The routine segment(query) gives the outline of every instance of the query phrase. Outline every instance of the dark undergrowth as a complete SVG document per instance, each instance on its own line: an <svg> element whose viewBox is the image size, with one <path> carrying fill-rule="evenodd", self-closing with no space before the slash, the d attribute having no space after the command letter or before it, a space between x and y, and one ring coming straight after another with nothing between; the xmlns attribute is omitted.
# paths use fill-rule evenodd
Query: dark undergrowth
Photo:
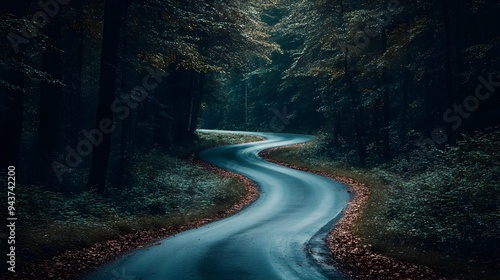
<svg viewBox="0 0 500 280"><path fill-rule="evenodd" d="M46 186L36 185L17 185L16 190L16 205L18 220L16 227L16 243L17 267L21 266L27 262L38 261L49 258L68 250L76 250L90 246L96 243L117 238L121 235L144 230L155 230L170 226L180 226L194 221L213 217L229 208L240 200L246 193L245 186L235 178L223 178L200 166L194 165L190 160L197 152L207 148L224 145L256 141L261 138L247 136L198 133L198 139L192 146L178 147L168 152L160 150L138 151L132 154L123 165L121 184L111 183L104 195L91 191L70 194L48 191ZM7 252L6 243L2 241L2 252ZM0 196L0 200L7 200L3 191Z"/></svg>
<svg viewBox="0 0 500 280"><path fill-rule="evenodd" d="M346 167L345 161L326 156L325 148L320 140L298 147L289 147L273 151L270 155L274 159L315 170L328 172L338 175L352 178L367 185L371 192L369 200L363 209L362 215L355 225L355 234L361 236L366 244L371 244L374 250L388 256L429 266L452 278L465 279L497 279L500 274L500 249L500 132L490 132L478 134L460 141L456 147L434 152L425 169L410 173L400 173L400 162L396 161L383 167L364 169Z"/></svg>

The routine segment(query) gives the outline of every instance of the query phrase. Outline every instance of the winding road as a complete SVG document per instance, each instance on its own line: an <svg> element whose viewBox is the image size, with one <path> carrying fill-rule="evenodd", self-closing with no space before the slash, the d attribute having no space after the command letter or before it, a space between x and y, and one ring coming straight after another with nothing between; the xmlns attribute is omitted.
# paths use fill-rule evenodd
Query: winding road
<svg viewBox="0 0 500 280"><path fill-rule="evenodd" d="M241 211L227 218L176 235L162 240L159 244L134 251L102 267L93 273L84 277L85 280L105 279L110 280L121 279L125 280L220 279L343 279L342 275L329 263L330 257L324 241L328 232L340 216L350 196L345 185L321 176L291 169L265 161L258 156L258 152L270 148L306 142L312 140L312 136L290 134L214 131L216 132L244 134L265 137L265 141L220 147L203 151L199 156L204 160L217 166L244 175L259 185L260 195L256 201Z"/></svg>

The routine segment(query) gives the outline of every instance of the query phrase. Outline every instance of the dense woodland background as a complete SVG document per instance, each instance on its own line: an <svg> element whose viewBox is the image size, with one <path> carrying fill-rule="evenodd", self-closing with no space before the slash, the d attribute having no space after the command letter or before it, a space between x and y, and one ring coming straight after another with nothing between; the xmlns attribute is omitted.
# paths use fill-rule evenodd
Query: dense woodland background
<svg viewBox="0 0 500 280"><path fill-rule="evenodd" d="M495 89L490 95L484 86L478 92L486 97L478 102L468 97L474 95L481 79L499 81L499 34L498 3L491 1L412 1L408 3L396 1L291 1L286 9L270 9L263 15L263 21L272 27L272 39L280 45L283 53L273 53L273 63L262 65L238 79L234 78L226 83L222 91L230 93L223 106L206 108L203 125L209 127L222 127L238 129L284 130L271 122L275 108L281 113L285 107L290 120L287 131L323 133L332 153L338 153L350 156L349 163L364 166L386 162L420 148L416 143L424 142L425 149L453 144L465 134L498 125L500 120L499 97ZM242 104L249 104L243 111ZM463 108L455 109L455 104Z"/></svg>
<svg viewBox="0 0 500 280"><path fill-rule="evenodd" d="M192 142L202 102L209 103L214 75L247 69L254 56L267 57L272 49L278 49L278 45L264 41L263 26L258 19L260 4L256 6L249 1L148 1L144 2L124 1L83 1L48 6L55 15L47 19L51 22L36 32L24 18L30 18L42 9L38 4L27 2L3 3L2 26L9 39L3 41L2 62L2 123L9 135L3 149L2 166L22 164L29 173L23 177L46 182L52 188L64 188L68 191L81 190L82 181L78 181L79 186L70 186L58 183L53 169L61 170L90 168L87 187L104 191L109 158L126 157L128 151L157 145L168 148L173 144L183 144ZM102 119L114 119L116 126L113 135L104 132L102 143L94 148L91 156L82 157L81 161L71 157L69 167L65 157L72 150L77 151L77 145L85 136L82 130L92 131ZM27 24L29 32L38 34L29 40L20 32L9 33L13 30L23 30ZM147 75L146 82L151 91L135 88L142 85ZM75 181L67 171L63 176L71 178L63 181ZM11 44L20 51L15 53Z"/></svg>
<svg viewBox="0 0 500 280"><path fill-rule="evenodd" d="M319 135L314 153L307 153L311 157L320 156L347 168L376 168L388 183L401 179L397 195L412 193L404 190L428 185L431 191L444 196L440 206L465 194L471 200L454 203L450 211L457 211L466 204L472 214L455 223L443 220L436 221L445 232L456 225L457 235L443 241L436 237L424 245L427 233L393 241L449 250L449 245L467 240L467 246L456 250L479 255L474 261L487 262L490 270L498 258L499 153L500 97L500 4L491 0L388 1L274 0L160 0L46 1L3 1L0 5L0 120L1 128L0 167L3 177L8 166L17 166L19 188L25 187L41 199L50 196L55 202L73 201L67 210L86 201L113 208L108 204L119 192L121 201L138 194L129 188L132 182L142 184L135 176L156 180L155 155L170 162L171 171L184 164L176 161L201 140L194 130L201 128L306 133ZM175 208L163 209L160 201L145 200L146 208L129 208L145 214L167 214ZM41 228L45 218L29 213L25 227ZM401 231L424 225L411 225L411 211L399 227ZM402 211L393 204L386 212L388 221ZM465 188L449 194L457 184ZM188 175L179 171L175 180ZM106 133L113 121L113 133ZM115 209L125 209L131 205L121 205ZM100 214L88 209L90 216Z"/></svg>

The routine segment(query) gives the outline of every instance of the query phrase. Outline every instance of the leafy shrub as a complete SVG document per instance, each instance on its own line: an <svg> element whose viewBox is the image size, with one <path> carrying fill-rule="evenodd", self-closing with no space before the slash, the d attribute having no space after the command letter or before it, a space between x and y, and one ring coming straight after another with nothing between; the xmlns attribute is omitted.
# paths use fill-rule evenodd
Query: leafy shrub
<svg viewBox="0 0 500 280"><path fill-rule="evenodd" d="M477 134L473 137L467 137L456 146L445 151L443 156L446 160L445 164L432 166L428 171L411 177L407 180L397 182L390 188L384 211L381 215L387 222L387 231L398 238L401 243L422 248L428 250L438 250L447 255L469 255L470 261L493 264L500 263L500 258L493 250L500 241L500 229L498 223L500 216L500 132L490 132Z"/></svg>

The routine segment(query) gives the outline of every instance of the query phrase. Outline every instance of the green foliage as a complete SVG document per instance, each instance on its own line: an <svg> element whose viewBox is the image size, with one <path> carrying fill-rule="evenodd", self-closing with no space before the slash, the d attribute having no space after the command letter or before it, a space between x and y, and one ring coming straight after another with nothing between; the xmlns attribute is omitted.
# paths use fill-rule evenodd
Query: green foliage
<svg viewBox="0 0 500 280"><path fill-rule="evenodd" d="M15 44L11 44L8 36L14 34L23 37L23 35L20 31L28 21L29 12L33 13L32 8L29 8L30 3L24 3L18 4L16 8L10 7L6 10L0 11L0 33L4 34L4 40L0 47L0 68L5 70L14 71L18 71L27 77L27 81L35 83L43 82L62 84L62 81L55 79L49 74L41 70L37 60L38 56L48 49L56 49L52 42L41 28L34 37L29 39L27 43L21 43L15 48ZM12 90L20 92L25 91L25 88L12 84L7 76L6 78L3 73L0 77L0 94L4 95L6 90L8 91ZM26 9L23 16L19 15L19 7Z"/></svg>
<svg viewBox="0 0 500 280"><path fill-rule="evenodd" d="M449 162L444 165L435 165L427 171L412 177L408 180L402 181L391 181L386 200L379 215L386 223L384 231L393 238L393 242L403 245L415 247L421 250L436 250L445 255L460 256L465 259L462 263L484 265L492 270L500 261L499 257L495 256L494 249L499 240L500 230L498 223L500 216L500 152L498 148L500 144L500 134L497 130L493 132L482 132L472 137L467 137L456 146L445 151L444 156ZM463 268L460 273L465 273Z"/></svg>
<svg viewBox="0 0 500 280"><path fill-rule="evenodd" d="M369 200L355 229L362 237L367 244L371 244L373 248L393 257L429 265L459 279L477 279L479 275L485 279L492 276L498 268L500 260L495 248L500 241L500 228L498 222L500 218L500 145L500 131L484 131L472 136L467 136L455 146L433 156L441 158L432 160L433 164L423 171L404 178L390 170L391 166L381 167L369 170L345 169L345 163L339 162L337 157L328 158L318 142L296 147L280 149L270 154L273 158L314 169L352 178L368 185L371 191Z"/></svg>
<svg viewBox="0 0 500 280"><path fill-rule="evenodd" d="M141 17L134 22L134 31L137 37L142 37L151 45L138 54L140 58L163 68L170 66L174 68L194 69L199 72L220 72L246 69L255 57L268 62L270 54L274 51L279 51L279 46L268 39L267 31L259 19L260 13L265 8L275 4L273 0L259 1L192 1L188 2L177 0L149 0L149 1L132 4L132 12L137 15L147 14L155 16L149 17ZM142 31L146 28L151 31L148 35Z"/></svg>
<svg viewBox="0 0 500 280"><path fill-rule="evenodd" d="M434 128L443 128L448 135L448 144L453 145L460 135L500 124L500 118L498 113L499 99L493 96L472 113L473 117L465 117L459 129L451 128L450 121L443 118L443 113L470 96L478 85L478 76L492 72L498 74L500 45L498 29L494 28L499 8L493 1L409 1L300 1L283 1L276 8L266 12L271 30L271 39L280 44L283 53L273 55L271 64L255 64L252 70L226 81L222 88L228 97L220 107L208 109L204 117L212 127L232 129L236 128L262 130L268 128L269 121L274 117L270 110L287 106L296 118L291 121L288 130L309 133L321 130L329 139L328 143L351 164L371 167L388 162L414 150L411 137L415 133L427 139ZM426 165L436 164L423 157L415 161L417 170L424 170Z"/></svg>

